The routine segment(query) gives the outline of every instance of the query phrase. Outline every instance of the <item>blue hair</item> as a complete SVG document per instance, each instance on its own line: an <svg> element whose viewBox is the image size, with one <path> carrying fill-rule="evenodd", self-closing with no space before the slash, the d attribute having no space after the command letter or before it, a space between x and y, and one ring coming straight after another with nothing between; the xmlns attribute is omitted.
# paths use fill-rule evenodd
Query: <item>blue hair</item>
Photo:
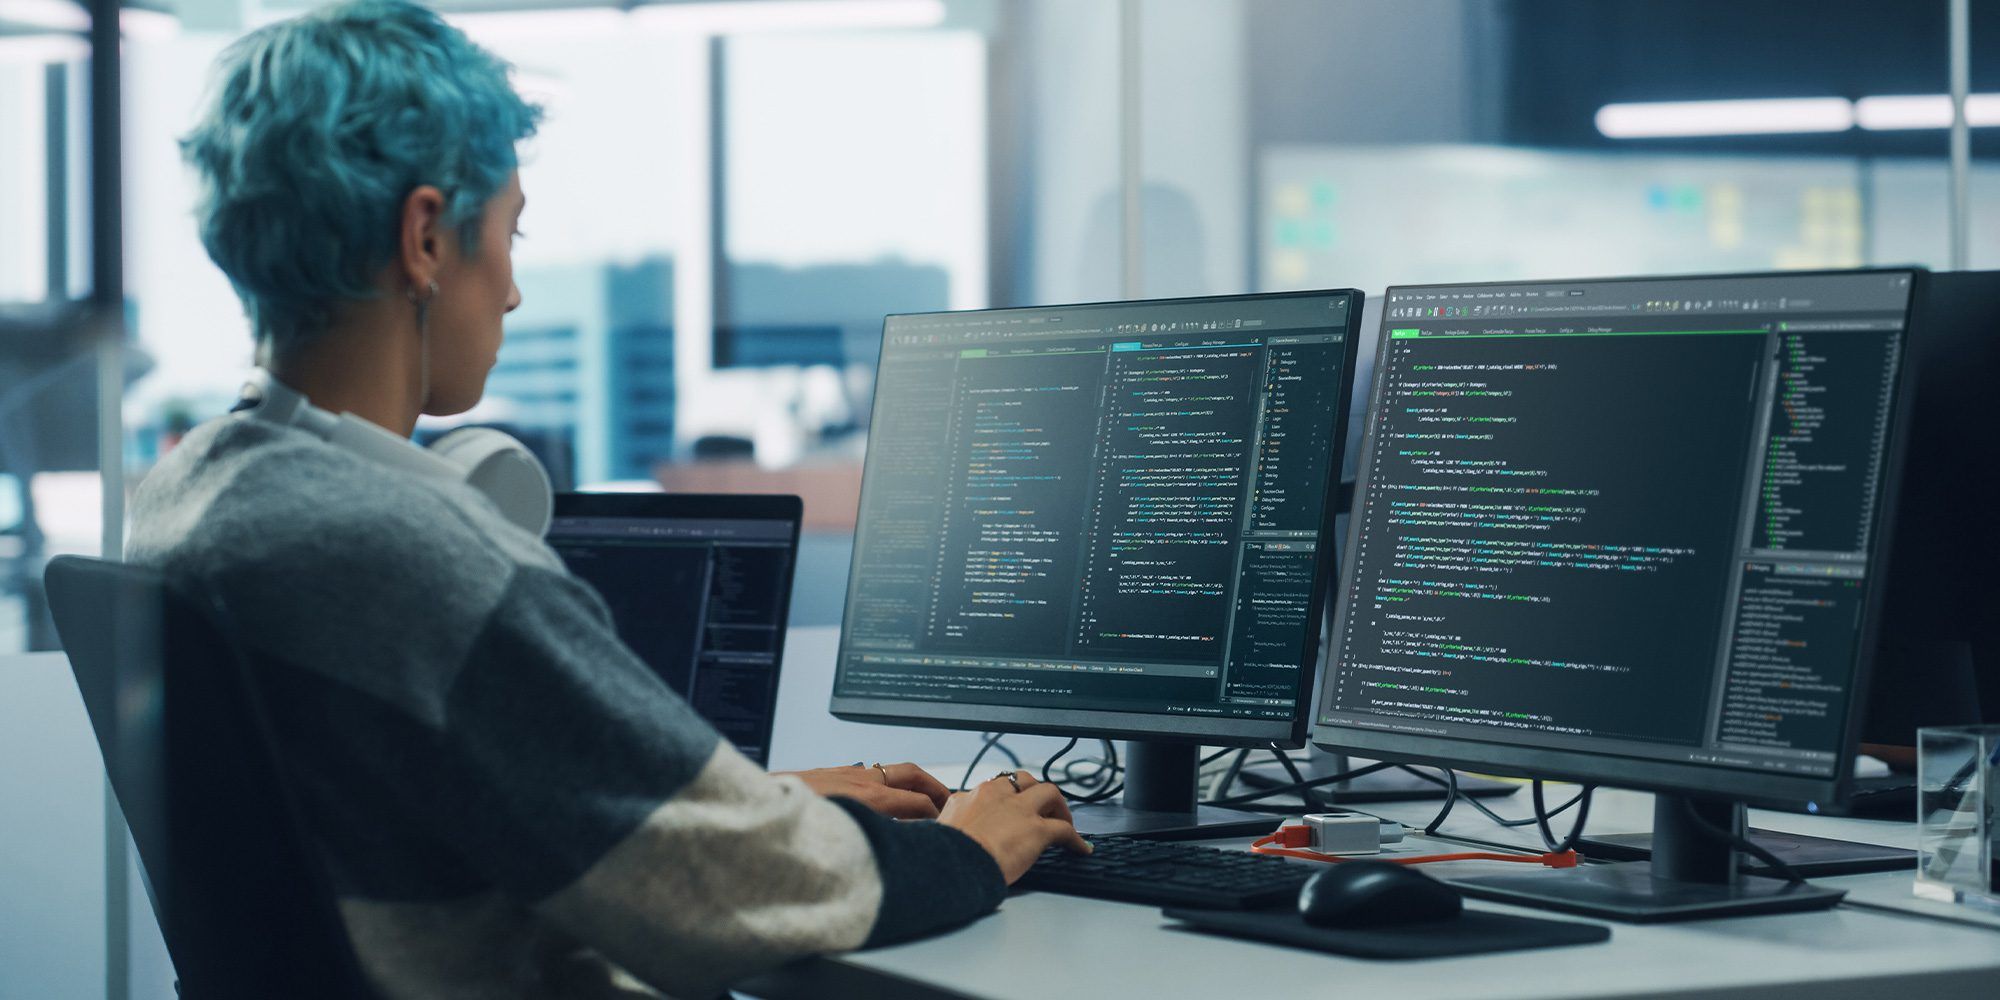
<svg viewBox="0 0 2000 1000"><path fill-rule="evenodd" d="M535 133L542 109L519 98L507 81L508 66L424 7L401 0L355 0L262 28L235 42L221 57L215 101L182 144L183 153L199 174L198 224L208 254L233 283L261 343L281 353L325 331L338 303L374 297L376 276L395 256L403 203L416 187L433 184L445 195L445 223L456 227L467 253L476 253L480 214L517 167L515 144Z"/></svg>

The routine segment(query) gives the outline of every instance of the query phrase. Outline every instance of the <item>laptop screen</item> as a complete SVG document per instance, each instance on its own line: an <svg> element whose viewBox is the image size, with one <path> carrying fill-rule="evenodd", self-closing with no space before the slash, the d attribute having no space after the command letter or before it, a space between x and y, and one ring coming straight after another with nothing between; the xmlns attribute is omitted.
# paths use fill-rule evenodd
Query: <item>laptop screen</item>
<svg viewBox="0 0 2000 1000"><path fill-rule="evenodd" d="M638 494L560 495L547 540L574 574L592 586L608 604L620 639L743 753L761 765L768 762L780 662L796 553L799 501L789 497L699 497Z"/></svg>

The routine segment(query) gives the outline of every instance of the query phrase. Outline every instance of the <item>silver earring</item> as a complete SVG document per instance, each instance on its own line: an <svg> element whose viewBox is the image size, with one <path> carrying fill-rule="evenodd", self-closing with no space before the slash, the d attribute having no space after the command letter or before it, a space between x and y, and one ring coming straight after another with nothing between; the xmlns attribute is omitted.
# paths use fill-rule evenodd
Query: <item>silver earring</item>
<svg viewBox="0 0 2000 1000"><path fill-rule="evenodd" d="M438 286L434 279L426 282L426 294L419 299L413 287L408 294L409 300L416 304L419 342L420 409L428 405L430 394L430 358L428 340L428 314L430 307L438 292Z"/></svg>
<svg viewBox="0 0 2000 1000"><path fill-rule="evenodd" d="M435 280L429 280L426 284L426 292L420 299L413 288L407 293L409 300L417 306L417 319L420 335L427 335L427 323L429 309L439 290Z"/></svg>

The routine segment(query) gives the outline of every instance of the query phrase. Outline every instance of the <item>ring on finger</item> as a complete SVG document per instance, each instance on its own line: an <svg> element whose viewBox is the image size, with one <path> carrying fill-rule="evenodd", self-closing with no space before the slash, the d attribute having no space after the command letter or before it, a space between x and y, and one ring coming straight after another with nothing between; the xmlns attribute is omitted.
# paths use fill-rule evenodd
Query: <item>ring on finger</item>
<svg viewBox="0 0 2000 1000"><path fill-rule="evenodd" d="M1018 776L1018 772L1011 770L1006 770L997 774L993 780L1005 779L1012 787L1014 791L1018 793L1022 791Z"/></svg>
<svg viewBox="0 0 2000 1000"><path fill-rule="evenodd" d="M883 764L876 763L869 765L879 772L882 778L883 784L887 785L891 784L889 776Z"/></svg>

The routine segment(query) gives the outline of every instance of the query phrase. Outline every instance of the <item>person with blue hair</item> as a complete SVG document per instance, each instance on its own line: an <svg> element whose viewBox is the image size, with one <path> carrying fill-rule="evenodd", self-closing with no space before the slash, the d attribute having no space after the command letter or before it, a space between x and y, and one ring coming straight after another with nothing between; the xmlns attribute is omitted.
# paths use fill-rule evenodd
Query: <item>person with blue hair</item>
<svg viewBox="0 0 2000 1000"><path fill-rule="evenodd" d="M414 472L439 459L408 441L420 414L460 414L478 402L502 341L502 318L521 303L510 256L524 204L515 146L535 133L541 111L512 91L507 66L425 8L398 0L358 0L253 31L223 54L213 103L183 144L201 184L197 214L203 244L244 302L266 378L235 412L196 427L136 491L130 557L224 607L272 716L284 765L364 974L388 998L712 997L740 978L800 956L901 941L982 916L1050 845L1086 851L1057 790L1017 771L957 795L911 764L767 774L743 757L617 639L605 604L541 540L464 479Z"/></svg>

